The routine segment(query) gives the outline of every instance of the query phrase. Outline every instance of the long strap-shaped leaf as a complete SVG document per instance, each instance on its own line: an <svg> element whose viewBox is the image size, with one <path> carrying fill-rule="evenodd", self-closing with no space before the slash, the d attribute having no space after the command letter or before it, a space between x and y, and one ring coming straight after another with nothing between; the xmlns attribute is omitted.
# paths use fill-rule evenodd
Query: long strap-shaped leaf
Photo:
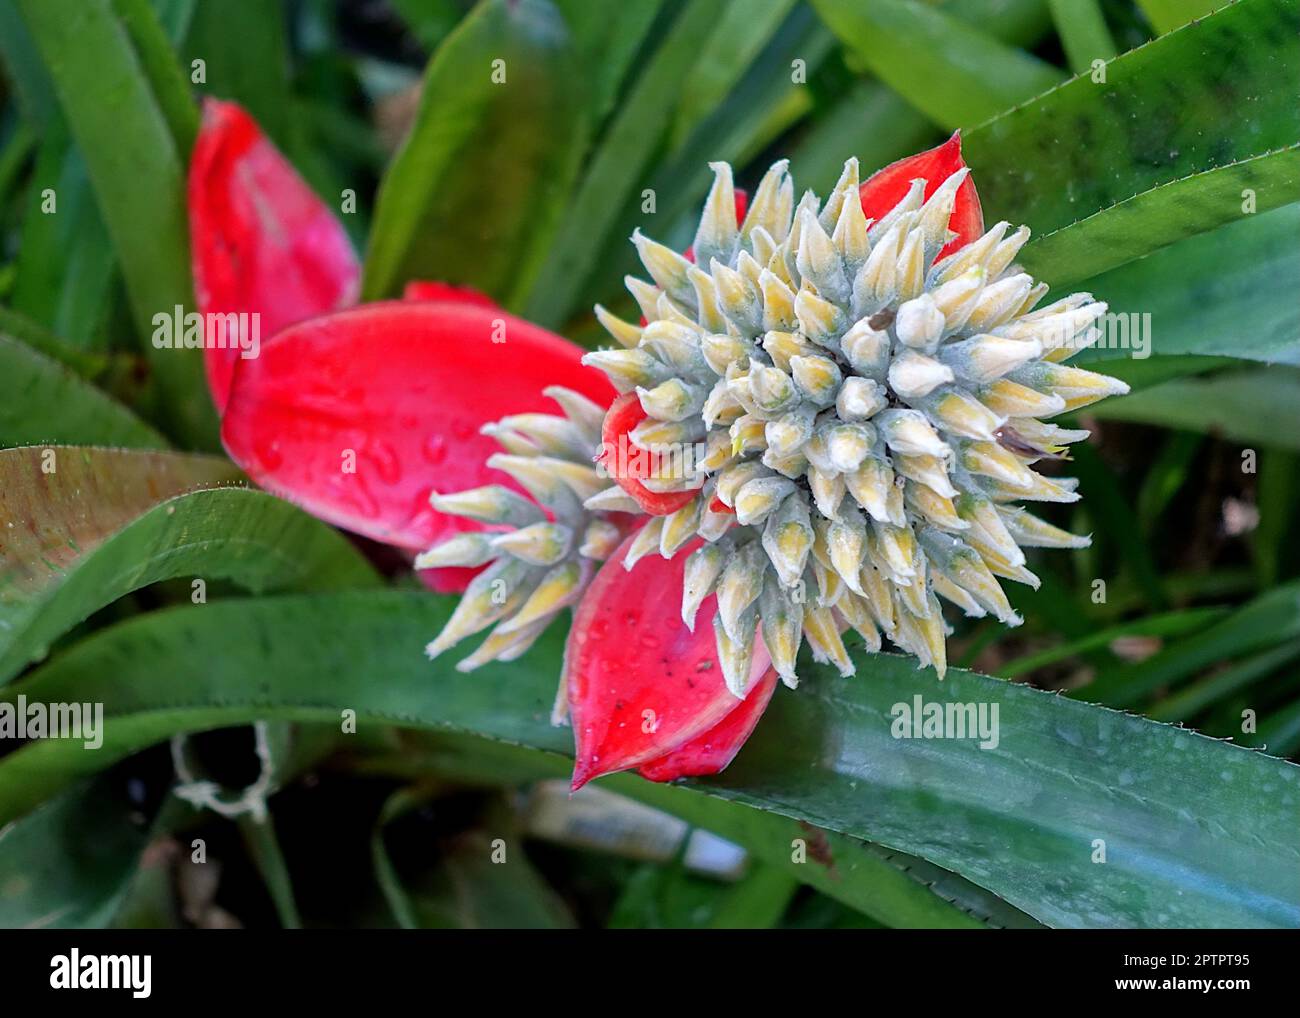
<svg viewBox="0 0 1300 1018"><path fill-rule="evenodd" d="M1041 925L984 889L924 860L848 836L815 828L804 821L717 798L687 785L649 783L629 773L609 777L606 787L662 809L692 824L743 845L759 860L890 926L913 928L1027 928ZM365 760L365 770L407 778L451 778L475 784L516 785L548 777L562 778L570 772L572 761L547 751L488 741L482 737L440 733L404 740L401 750Z"/></svg>
<svg viewBox="0 0 1300 1018"><path fill-rule="evenodd" d="M225 686L228 723L278 715L301 717L304 687L324 656L333 658L342 649L332 639L292 664L296 676L274 697L277 707L253 710L247 706L248 687L231 675L273 674L280 661L255 649L232 652L228 628L237 616L285 635L284 649L305 638L314 621L348 609L332 601L306 603L277 599L227 602L213 616L162 611L149 616L143 629L128 625L106 630L84 645L88 653L65 657L73 672L56 669L65 678L24 683L21 691L30 698L53 698L60 683L97 670L92 657L114 670L118 692L131 691L114 707L106 704L105 745L77 762L49 759L35 763L43 776L35 786L28 782L22 757L14 771L0 770L0 827L80 773L94 773L122 755L173 732L210 727L220 706L211 696ZM800 820L712 798L690 789L652 784L627 776L612 779L625 792L748 846L756 856L889 925L915 927L1026 926L1034 922L987 891L925 861L831 832L818 831ZM401 773L414 777L430 768L468 781L515 782L564 774L571 765L556 752L569 743L567 733L552 728L531 711L529 695L519 703L517 745L488 742L445 731L495 733L482 704L470 705L466 714L423 708L390 720L436 730L437 735L400 756ZM413 636L428 612L439 625L447 606L426 596L389 595L368 604L360 619L362 642L352 643L352 631L342 637L350 647L339 660L348 678L311 702L326 705L354 683L368 683L368 666L386 633L370 613L390 605L399 609L399 626ZM527 659L535 676L545 676L557 669L563 633L551 632ZM387 655L405 671L402 683L448 677L406 654L403 639ZM153 683L146 675L208 672L212 683L186 693L169 681ZM360 702L350 707L372 722L391 707ZM512 669L493 664L498 690L508 693ZM17 819L16 829L40 824L41 809ZM199 697L182 717L171 711L193 693ZM148 700L164 711L159 718L146 718ZM72 695L99 698L101 690L88 688ZM374 765L387 772L392 766L377 759ZM500 719L512 720L504 704Z"/></svg>
<svg viewBox="0 0 1300 1018"><path fill-rule="evenodd" d="M1185 355L1227 357L1300 366L1300 308L1292 289L1279 281L1300 279L1300 249L1294 241L1300 229L1300 204L1295 203L1266 213L1245 216L1239 221L1177 243L1137 261L1088 279L1078 286L1107 301L1117 323L1128 322L1129 332L1114 331L1108 341L1078 355L1073 363L1134 380L1133 369L1158 369L1158 362ZM1094 409L1107 412L1123 401L1119 399L1100 404ZM1143 353L1159 355L1155 361L1140 359Z"/></svg>
<svg viewBox="0 0 1300 1018"><path fill-rule="evenodd" d="M826 667L809 670L799 691L779 691L756 733L729 770L695 787L724 799L908 852L969 878L1052 926L1300 926L1300 767L1174 728L976 674L952 670L943 684L896 656L860 657L857 678L839 679ZM352 709L361 721L461 731L544 750L568 753L571 735L546 723L553 695L554 635L517 664L488 666L468 677L437 669L421 659L420 648L447 608L425 594L358 593L191 606L141 618L94 636L35 673L21 690L37 701L99 701L105 703L105 747L91 754L70 740L32 743L0 761L0 822L21 814L75 778L100 769L113 759L179 731L240 723L256 717L336 720ZM927 703L982 704L999 709L996 745L982 748L975 738L896 738L895 704L912 705L917 695Z"/></svg>
<svg viewBox="0 0 1300 1018"><path fill-rule="evenodd" d="M1181 378L1115 400L1113 406L1100 407L1096 416L1105 419L1133 421L1162 427L1213 434L1244 445L1300 450L1300 372L1293 368L1257 366L1218 374L1210 378Z"/></svg>
<svg viewBox="0 0 1300 1018"><path fill-rule="evenodd" d="M52 446L0 451L0 685L12 677L54 639L95 611L127 593L158 581L185 575L203 580L230 579L250 589L336 589L375 582L375 574L342 536L293 507L260 492L226 487L240 476L232 464L219 458L172 453Z"/></svg>
<svg viewBox="0 0 1300 1018"><path fill-rule="evenodd" d="M881 79L939 126L949 129L973 126L1055 85L1063 76L1062 72L1026 52L1005 45L953 15L914 0L813 0L813 5L827 25Z"/></svg>
<svg viewBox="0 0 1300 1018"><path fill-rule="evenodd" d="M563 321L573 307L582 283L598 264L602 246L625 203L634 192L638 178L669 125L671 111L704 33L717 16L717 8L697 0L688 0L680 9L617 112L570 200L565 217L546 256L524 309L528 318L551 326Z"/></svg>
<svg viewBox="0 0 1300 1018"><path fill-rule="evenodd" d="M379 191L363 280L363 296L369 300L395 295L409 279L433 279L473 285L513 307L522 299L553 235L583 147L587 115L579 88L581 77L570 70L573 48L565 25L549 0L486 0L442 42L425 71L422 102L409 135L388 170Z"/></svg>
<svg viewBox="0 0 1300 1018"><path fill-rule="evenodd" d="M152 91L155 86L181 87L175 75L150 77L161 61L157 52L143 61L126 26L116 17L111 0L18 0L18 5L52 78L70 129L86 163L101 212L120 261L138 331L143 336L152 335L154 317L192 303L184 197L184 165L187 154L178 150L169 118L188 98L171 94L164 102ZM176 432L197 444L215 442L215 419L203 389L201 360L193 350L159 349L148 347Z"/></svg>
<svg viewBox="0 0 1300 1018"><path fill-rule="evenodd" d="M1152 250L1197 230L1208 230L1244 215L1242 189L1254 188L1259 210L1295 199L1295 166L1290 155L1254 160L1300 143L1300 113L1290 91L1276 85L1300 76L1300 50L1293 41L1300 26L1300 0L1241 0L1233 5L1107 62L1103 78L1083 74L1030 102L1003 113L965 136L964 154L978 183L986 218L1027 223L1041 236L1022 253L1026 266L1056 284L1055 272L1070 277L1076 250L1080 257L1079 272L1096 272ZM1101 250L1113 240L1114 251Z"/></svg>
<svg viewBox="0 0 1300 1018"><path fill-rule="evenodd" d="M167 446L166 440L128 409L63 365L0 331L0 448L37 442L95 441L128 447L155 448Z"/></svg>
<svg viewBox="0 0 1300 1018"><path fill-rule="evenodd" d="M1146 15L1157 33L1164 33L1183 25L1194 19L1203 17L1233 1L1231 0L1138 0L1138 5Z"/></svg>

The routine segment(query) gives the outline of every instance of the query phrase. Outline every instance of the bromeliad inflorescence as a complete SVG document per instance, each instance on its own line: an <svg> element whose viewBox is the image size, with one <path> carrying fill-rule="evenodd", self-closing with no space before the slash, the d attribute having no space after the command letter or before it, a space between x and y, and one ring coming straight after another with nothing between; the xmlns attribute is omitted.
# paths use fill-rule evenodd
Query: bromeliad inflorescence
<svg viewBox="0 0 1300 1018"><path fill-rule="evenodd" d="M886 167L860 185L854 160L825 202L797 193L783 162L762 178L750 207L721 163L691 249L683 256L638 234L633 237L651 280L627 280L643 319L638 325L596 309L618 347L593 354L501 309L488 296L438 282L410 281L400 299L352 306L361 269L344 230L242 109L209 100L189 171L195 285L202 311L259 310L274 333L254 360L222 348L204 351L226 449L255 481L328 521L409 552L431 586L465 595L427 651L432 656L491 628L462 670L523 656L564 608L573 608L555 714L572 722L576 746L573 786L624 768L658 781L722 771L759 723L780 677L794 686L800 644L847 673L854 667L841 637L851 627L875 650L885 638L944 673L946 629L938 599L1015 624L1000 579L1034 583L1020 546L1076 547L1086 543L1022 510L1019 501L1075 499L1073 483L1034 470L1085 436L1043 421L1126 387L1062 362L1095 339L1105 306L1080 293L1039 309L1045 289L1013 264L1029 233L1000 223L985 233L978 197L961 160L959 138Z"/></svg>
<svg viewBox="0 0 1300 1018"><path fill-rule="evenodd" d="M947 665L941 597L968 614L1019 624L998 578L1036 585L1021 546L1069 548L1088 544L1022 509L1017 501L1074 502L1076 483L1033 470L1087 435L1042 420L1128 389L1119 381L1061 363L1096 340L1105 305L1080 292L1038 308L1046 290L1014 263L1030 232L1001 221L985 232L955 135L918 172L871 220L852 158L824 204L809 191L797 203L784 160L767 171L744 218L738 216L731 167L720 162L689 257L636 233L633 239L652 282L627 278L645 322L634 326L599 307L596 314L621 347L586 356L623 393L607 414L597 459L622 487L592 492L598 471L578 465L595 452L594 412L584 407L585 427L532 415L491 428L512 453L496 461L556 513L554 522L523 513L485 490L434 503L494 523L526 523L521 531L442 544L424 559L438 565L474 565L501 554L430 649L434 653L495 620L505 618L466 666L517 650L511 635L532 633L542 611L575 602L591 572L581 557L603 558L621 530L607 512L639 509L651 515L623 555L628 569L647 553L670 558L697 537L704 541L686 560L681 615L690 627L704 598L716 592L715 639L726 684L737 697L746 692L758 632L786 684L796 685L796 655L805 637L815 658L854 672L840 634L851 627L876 651L882 634L942 676ZM483 592L504 578L510 590L495 605Z"/></svg>

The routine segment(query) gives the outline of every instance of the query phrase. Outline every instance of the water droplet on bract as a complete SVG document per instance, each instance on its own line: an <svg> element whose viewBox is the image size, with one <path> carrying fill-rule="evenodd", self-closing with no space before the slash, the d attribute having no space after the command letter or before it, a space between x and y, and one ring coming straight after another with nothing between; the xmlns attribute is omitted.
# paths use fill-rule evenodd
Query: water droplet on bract
<svg viewBox="0 0 1300 1018"><path fill-rule="evenodd" d="M279 470L283 463L283 457L279 449L279 442L274 439L263 439L256 444L254 452L257 460L265 470L272 472Z"/></svg>
<svg viewBox="0 0 1300 1018"><path fill-rule="evenodd" d="M401 479L401 463L398 454L390 444L380 441L375 441L370 444L368 451L372 458L379 478L385 483L392 485L398 484Z"/></svg>
<svg viewBox="0 0 1300 1018"><path fill-rule="evenodd" d="M422 453L425 459L430 465L439 466L447 459L447 443L445 437L436 433L429 436L422 445Z"/></svg>

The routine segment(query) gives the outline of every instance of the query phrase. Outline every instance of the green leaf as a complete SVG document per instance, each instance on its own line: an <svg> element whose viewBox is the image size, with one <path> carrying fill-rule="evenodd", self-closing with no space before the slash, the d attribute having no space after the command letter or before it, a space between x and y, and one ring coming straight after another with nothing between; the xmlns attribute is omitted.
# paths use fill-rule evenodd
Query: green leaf
<svg viewBox="0 0 1300 1018"><path fill-rule="evenodd" d="M1275 585L1295 561L1300 560L1300 549L1292 539L1293 522L1300 514L1300 454L1276 449L1262 449L1258 465L1259 473L1256 499L1260 514L1259 526L1252 533L1251 551L1261 588Z"/></svg>
<svg viewBox="0 0 1300 1018"><path fill-rule="evenodd" d="M225 577L249 589L335 589L374 582L374 574L344 537L291 506L262 493L240 488L216 489L237 479L239 471L223 459L180 454L58 446L0 451L0 683L7 681L67 629L126 593L164 579L187 575L209 581Z"/></svg>
<svg viewBox="0 0 1300 1018"><path fill-rule="evenodd" d="M817 829L808 822L700 794L690 787L645 782L627 774L608 778L609 787L744 846L754 858L889 926L915 928L1019 928L1039 926L1032 919L982 888L925 860L831 831ZM550 753L487 741L479 736L441 734L416 736L422 752L416 757L405 747L397 758L378 761L379 770L403 775L512 785L539 778L563 778L569 774L571 763ZM808 848L807 859L795 862L793 850L800 841Z"/></svg>
<svg viewBox="0 0 1300 1018"><path fill-rule="evenodd" d="M860 79L827 109L820 111L790 154L792 174L799 186L823 195L834 185L849 154L858 157L864 177L893 161L935 144L933 126L889 88L871 79ZM1051 28L1042 0L951 0L943 5L943 11L982 30L1005 44L1032 46Z"/></svg>
<svg viewBox="0 0 1300 1018"><path fill-rule="evenodd" d="M189 80L182 71L173 48L173 43L150 0L113 0L113 8L130 38L159 108L168 125L177 151L185 160L192 148L199 128L199 113L189 91ZM223 17L228 17L237 0L228 0L222 6ZM249 37L244 37L244 60L257 60L257 55L246 52Z"/></svg>
<svg viewBox="0 0 1300 1018"><path fill-rule="evenodd" d="M653 786L627 775L609 783L681 814L669 801L704 802L699 793L725 800L792 833L797 820L916 855L974 881L1051 926L1295 926L1300 920L1300 767L1184 731L977 674L951 669L942 686L903 657L862 655L858 677L843 680L827 667L808 668L799 691L779 690L750 743L724 774L683 787ZM449 609L427 594L363 593L220 602L150 614L97 634L61 655L22 683L27 697L46 702L85 700L105 703L105 746L92 755L63 740L28 744L0 761L0 821L22 814L72 780L178 731L242 723L252 718L336 721L343 707L356 710L359 721L463 732L556 753L567 753L572 735L547 724L555 679L557 632L514 665L492 664L466 677L423 661L420 647ZM982 750L975 739L900 739L891 734L897 704L911 704L917 694L931 702L999 705L998 745ZM1107 863L1093 863L1096 838L1106 841ZM1268 796L1242 794L1267 784Z"/></svg>
<svg viewBox="0 0 1300 1018"><path fill-rule="evenodd" d="M1259 733L1259 744L1268 747L1269 751L1282 755L1290 755L1300 748L1300 700L1270 715L1261 727Z"/></svg>
<svg viewBox="0 0 1300 1018"><path fill-rule="evenodd" d="M0 0L0 56L3 60L9 84L13 87L22 115L40 135L44 136L51 127L61 123L61 113L52 82L42 63L34 41L16 6L16 0Z"/></svg>
<svg viewBox="0 0 1300 1018"><path fill-rule="evenodd" d="M652 154L665 134L684 79L698 52L699 41L717 16L717 7L701 0L690 0L676 17L623 102L588 165L525 305L526 317L552 327L563 321L576 305L584 281L599 263L600 254L619 216L631 198Z"/></svg>
<svg viewBox="0 0 1300 1018"><path fill-rule="evenodd" d="M1095 417L1136 422L1211 434L1250 446L1260 445L1295 450L1300 449L1300 373L1286 368L1254 368L1217 374L1206 378L1188 378L1168 382L1144 391L1108 400L1089 409Z"/></svg>
<svg viewBox="0 0 1300 1018"><path fill-rule="evenodd" d="M743 881L734 887L719 903L709 920L709 929L761 929L776 925L784 914L800 885L778 867L761 865L752 868Z"/></svg>
<svg viewBox="0 0 1300 1018"><path fill-rule="evenodd" d="M302 923L295 899L290 876L275 830L273 817L269 814L261 819L247 813L239 817L237 823L246 847L266 886L283 929L301 929Z"/></svg>
<svg viewBox="0 0 1300 1018"><path fill-rule="evenodd" d="M662 9L663 0L624 0L616 5L593 4L587 0L555 0L572 33L580 67L589 77L589 104L593 125L600 125L615 106L619 92L648 33Z"/></svg>
<svg viewBox="0 0 1300 1018"><path fill-rule="evenodd" d="M19 122L14 124L12 129L0 145L0 195L7 200L9 195L19 187L18 181L24 175L29 158L37 147L37 134L26 122Z"/></svg>
<svg viewBox="0 0 1300 1018"><path fill-rule="evenodd" d="M695 64L685 76L670 136L672 146L679 145L710 112L722 103L780 26L795 4L795 0L735 0L724 7L699 49Z"/></svg>
<svg viewBox="0 0 1300 1018"><path fill-rule="evenodd" d="M1045 0L942 0L940 5L945 12L979 29L989 35L1011 46L1033 49L1053 28L1052 19Z"/></svg>
<svg viewBox="0 0 1300 1018"><path fill-rule="evenodd" d="M45 327L10 308L0 306L0 335L13 339L70 369L82 377L91 381L102 374L107 364L105 355L88 353L68 346L57 336Z"/></svg>
<svg viewBox="0 0 1300 1018"><path fill-rule="evenodd" d="M284 5L256 0L206 0L197 4L186 35L184 50L188 68L194 59L203 59L205 82L199 86L206 94L239 102L283 151L295 153L298 139L290 86L290 71Z"/></svg>
<svg viewBox="0 0 1300 1018"><path fill-rule="evenodd" d="M159 20L169 40L174 46L179 46L184 39L193 18L198 0L152 0Z"/></svg>
<svg viewBox="0 0 1300 1018"><path fill-rule="evenodd" d="M388 853L385 831L407 813L426 804L437 790L427 782L398 790L384 802L371 837L371 853L377 882L399 926L404 929L437 928L486 928L541 929L572 928L576 923L564 903L527 860L509 817L494 809L488 827L491 837L482 830L471 830L440 846L433 866L426 866L414 872L401 873ZM506 853L503 861L497 857L498 850Z"/></svg>
<svg viewBox="0 0 1300 1018"><path fill-rule="evenodd" d="M773 74L771 68L789 68L795 58L804 61L810 82L836 57L835 38L807 7L798 5L731 91L678 148L656 166L647 186L656 196L654 223L652 234L663 241L701 201L712 179L707 163L722 158L739 168L766 151L786 130L800 123L800 142L789 152L797 186L823 193L835 183L849 154L857 156L865 174L933 143L933 129L925 117L875 80L859 80L827 109L819 108L815 85L794 82L788 73ZM949 0L943 10L980 27L1003 41L1033 42L1050 27L1042 0ZM636 225L652 230L638 200L623 209L602 250L580 304L615 301L610 295L621 290L620 276L638 268L628 236Z"/></svg>
<svg viewBox="0 0 1300 1018"><path fill-rule="evenodd" d="M627 881L607 920L607 928L626 929L768 929L779 923L800 885L780 867L759 863L751 865L740 879L732 883L690 873L678 858L669 865L645 864L638 868Z"/></svg>
<svg viewBox="0 0 1300 1018"><path fill-rule="evenodd" d="M1228 4L1231 0L1137 0L1139 6L1158 33L1165 33L1186 24L1193 19L1203 17Z"/></svg>
<svg viewBox="0 0 1300 1018"><path fill-rule="evenodd" d="M1248 657L1239 662L1215 672L1154 704L1147 714L1155 719L1167 721L1184 721L1221 699L1230 695L1271 674L1300 657L1300 640L1292 640Z"/></svg>
<svg viewBox="0 0 1300 1018"><path fill-rule="evenodd" d="M893 92L878 82L868 79L857 82L811 125L791 153L791 175L800 188L824 195L834 186L849 155L858 157L863 177L895 160L924 149L933 140L933 129L927 121Z"/></svg>
<svg viewBox="0 0 1300 1018"><path fill-rule="evenodd" d="M1140 490L1136 506L1141 528L1153 545L1157 544L1160 536L1156 528L1164 512L1172 500L1188 481L1192 464L1204 443L1204 436L1188 432L1174 431L1166 439L1163 447L1149 468Z"/></svg>
<svg viewBox="0 0 1300 1018"><path fill-rule="evenodd" d="M70 143L62 122L49 129L40 147L30 182L11 300L14 309L48 327L80 350L94 347L112 294L116 266L115 253L96 203L83 157Z"/></svg>
<svg viewBox="0 0 1300 1018"><path fill-rule="evenodd" d="M907 0L813 0L813 5L829 28L882 80L935 123L946 129L974 126L1058 84L1062 73L1039 59L1002 43L947 13Z"/></svg>
<svg viewBox="0 0 1300 1018"><path fill-rule="evenodd" d="M577 925L565 904L523 855L523 847L517 843L508 844L508 865L493 862L494 839L481 830L463 834L440 855L437 867L419 875L410 890L419 928L487 929L569 929Z"/></svg>
<svg viewBox="0 0 1300 1018"><path fill-rule="evenodd" d="M0 332L0 448L41 443L75 444L92 442L135 448L162 448L167 444L163 437L124 406L81 378L72 370Z"/></svg>
<svg viewBox="0 0 1300 1018"><path fill-rule="evenodd" d="M1073 449L1073 472L1078 476L1081 488L1088 493L1088 499L1080 505L1093 524L1092 531L1097 538L1113 547L1124 571L1131 575L1143 592L1147 610L1159 610L1168 607L1168 600L1151 546L1140 531L1133 525L1135 514L1114 473L1091 445L1082 443Z"/></svg>
<svg viewBox="0 0 1300 1018"><path fill-rule="evenodd" d="M67 123L86 163L101 212L118 255L140 336L151 335L154 315L192 304L184 194L183 158L175 146L168 123L124 27L114 17L110 0L18 0L19 8L53 77ZM201 355L195 350L154 349L147 347L176 433L208 444L215 444L215 417L203 384Z"/></svg>
<svg viewBox="0 0 1300 1018"><path fill-rule="evenodd" d="M420 925L419 915L388 853L385 837L385 827L403 814L424 804L430 796L431 788L402 788L393 793L383 804L372 831L370 844L373 868L381 891L399 927L403 929L417 929Z"/></svg>
<svg viewBox="0 0 1300 1018"><path fill-rule="evenodd" d="M1132 706L1162 687L1174 684L1215 663L1271 647L1300 636L1300 581L1295 581L1266 592L1222 621L1161 651L1146 660L1114 670L1071 692L1073 696L1118 707Z"/></svg>
<svg viewBox="0 0 1300 1018"><path fill-rule="evenodd" d="M797 7L721 106L714 110L692 133L685 143L665 159L634 175L611 227L608 209L600 209L604 243L595 253L583 250L577 271L588 281L568 303L558 321L622 290L621 276L640 269L629 236L638 225L665 242L682 217L697 213L693 206L704 197L712 179L707 163L721 159L738 167L759 154L807 111L812 89L783 71L796 59L803 60L811 76L834 54L834 38L806 7ZM636 137L634 120L625 141L644 146L648 139ZM654 194L653 220L642 208L647 194ZM675 94L667 91L661 101L671 107ZM581 248L583 236L575 230L572 240ZM683 248L689 243L689 234L680 239ZM682 49L689 48L690 39L682 39ZM613 160L610 165L617 175L619 164ZM782 73L772 74L772 67L782 68Z"/></svg>
<svg viewBox="0 0 1300 1018"><path fill-rule="evenodd" d="M132 808L118 780L102 774L49 800L33 812L0 831L0 928L42 928L85 929L105 926L126 893L148 838L148 827L131 820Z"/></svg>
<svg viewBox="0 0 1300 1018"><path fill-rule="evenodd" d="M582 151L587 116L577 77L571 73L572 50L567 29L547 0L485 0L440 46L427 68L417 120L380 186L362 290L367 300L395 295L409 279L429 279L475 286L514 307L528 289L549 246ZM504 72L505 82L493 81Z"/></svg>
<svg viewBox="0 0 1300 1018"><path fill-rule="evenodd" d="M1142 259L1077 284L1109 304L1111 315L1120 316L1110 342L1079 354L1073 363L1112 373L1131 354L1142 355L1144 342L1149 360L1132 360L1127 370L1162 372L1171 355L1217 356L1300 366L1300 306L1279 280L1300 278L1300 250L1294 242L1300 227L1300 203L1269 212L1251 216L1198 237L1187 239ZM1118 323L1130 323L1127 343Z"/></svg>
<svg viewBox="0 0 1300 1018"><path fill-rule="evenodd" d="M1104 84L1081 75L1025 105L1010 110L965 135L963 152L978 185L986 217L1027 224L1040 234L1051 233L1166 184L1295 145L1300 123L1293 98L1276 83L1300 76L1300 49L1292 43L1300 24L1299 0L1242 0L1211 17L1115 58L1106 65ZM1215 225L1240 212L1240 193L1211 222Z"/></svg>
<svg viewBox="0 0 1300 1018"><path fill-rule="evenodd" d="M1163 355L1155 358L1127 360L1110 359L1103 365L1093 365L1100 370L1129 384L1134 392L1190 375L1204 374L1219 368L1235 366L1232 358L1189 355ZM1074 366L1085 366L1086 356L1081 355L1073 362ZM1063 419L1073 419L1071 415Z"/></svg>
<svg viewBox="0 0 1300 1018"><path fill-rule="evenodd" d="M29 185L10 301L17 310L51 327L75 346L87 347L103 316L114 274L114 253L95 201L84 161L70 143L67 125L60 109L52 80L40 62L34 43L12 0L0 0L0 54L16 90L23 115L41 138Z"/></svg>
<svg viewBox="0 0 1300 1018"><path fill-rule="evenodd" d="M1232 162L1166 183L1039 238L1025 248L1021 260L1029 272L1056 285L1071 283L1122 265L1178 241L1230 224L1250 220L1250 216L1295 202L1300 193L1300 143L1281 150ZM1246 193L1252 196L1247 208Z"/></svg>
<svg viewBox="0 0 1300 1018"><path fill-rule="evenodd" d="M997 676L1004 678L1014 678L1089 651L1106 647L1119 638L1136 635L1165 637L1180 636L1202 629L1209 623L1223 618L1228 609L1218 607L1185 609L1159 614L1112 626L1091 633L1087 636L1012 660L998 669Z"/></svg>
<svg viewBox="0 0 1300 1018"><path fill-rule="evenodd" d="M455 0L392 0L392 6L426 50L433 50L450 32L461 18L462 10Z"/></svg>
<svg viewBox="0 0 1300 1018"><path fill-rule="evenodd" d="M1095 60L1108 60L1116 55L1116 48L1105 22L1098 0L1047 0L1071 68L1077 74L1084 74L1090 71Z"/></svg>

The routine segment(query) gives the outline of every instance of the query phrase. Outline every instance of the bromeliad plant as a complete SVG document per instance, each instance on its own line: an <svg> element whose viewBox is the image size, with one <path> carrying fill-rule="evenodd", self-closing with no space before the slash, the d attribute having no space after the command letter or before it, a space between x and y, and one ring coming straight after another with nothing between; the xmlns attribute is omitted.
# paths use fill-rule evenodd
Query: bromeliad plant
<svg viewBox="0 0 1300 1018"><path fill-rule="evenodd" d="M474 4L0 0L0 685L0 925L172 924L191 914L188 881L138 864L146 845L232 835L221 819L177 804L198 779L241 785L252 724L265 814L239 820L251 866L226 866L215 903L257 923L273 903L283 925L366 923L528 925L552 915L553 883L586 923L701 926L709 921L677 866L624 866L560 847L532 869L548 786L577 741L576 783L624 766L605 786L742 846L755 864L738 885L708 884L715 922L845 925L829 898L886 926L1300 926L1300 773L1290 761L1300 748L1300 561L1292 533L1300 353L1294 298L1300 129L1287 83L1300 75L1300 1L1016 0L908 0L475 0ZM104 741L5 738L23 704L104 704ZM344 906L330 893L341 859L372 857L375 873ZM1136 392L1069 413L1116 385L1075 367L1122 377ZM322 862L314 831L354 838ZM494 866L485 841L507 839L511 865ZM160 741L188 739L169 769ZM715 774L672 789L648 779Z"/></svg>
<svg viewBox="0 0 1300 1018"><path fill-rule="evenodd" d="M689 252L632 236L651 281L627 279L644 320L638 326L596 309L618 348L590 354L466 291L431 283L409 286L405 300L334 310L355 300L357 265L340 227L239 108L209 103L189 181L199 302L206 312L265 306L277 331L254 361L239 358L236 344L208 351L208 370L228 452L260 484L338 525L412 551L440 590L463 589L460 605L426 651L432 657L492 626L461 670L521 656L566 607L575 610L554 716L572 722L577 746L573 785L629 767L656 781L723 770L758 723L779 677L795 687L800 644L847 676L855 670L841 635L851 628L875 651L885 637L943 678L947 629L939 597L970 615L1019 624L998 578L1036 585L1021 546L1077 548L1089 543L1026 512L1018 501L1073 502L1076 482L1035 471L1087 435L1044 420L1128 389L1122 382L1062 363L1094 342L1106 305L1081 292L1039 307L1047 289L1014 264L1030 232L1001 221L985 232L978 194L961 159L959 138L885 168L862 184L853 158L824 203L809 192L798 201L784 161L770 168L749 204L721 162Z"/></svg>

